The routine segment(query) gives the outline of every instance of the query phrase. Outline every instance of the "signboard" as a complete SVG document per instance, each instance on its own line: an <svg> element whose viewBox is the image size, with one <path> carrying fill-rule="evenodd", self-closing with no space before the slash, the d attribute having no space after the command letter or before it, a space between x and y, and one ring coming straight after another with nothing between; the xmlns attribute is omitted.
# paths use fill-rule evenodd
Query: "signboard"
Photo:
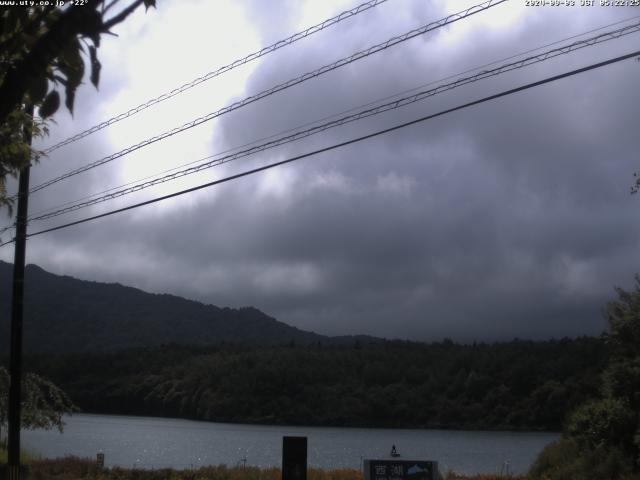
<svg viewBox="0 0 640 480"><path fill-rule="evenodd" d="M433 461L415 460L402 460L386 459L382 460L366 459L363 467L365 480L439 480L437 462Z"/></svg>

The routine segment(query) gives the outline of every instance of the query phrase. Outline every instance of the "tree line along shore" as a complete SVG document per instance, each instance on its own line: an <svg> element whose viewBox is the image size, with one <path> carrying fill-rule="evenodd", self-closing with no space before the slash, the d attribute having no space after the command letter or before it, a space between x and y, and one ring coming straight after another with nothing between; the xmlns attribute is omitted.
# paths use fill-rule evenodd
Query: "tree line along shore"
<svg viewBox="0 0 640 480"><path fill-rule="evenodd" d="M609 356L607 345L599 338L584 338L538 342L516 340L504 343L460 345L449 341L427 344L398 341L347 346L306 346L254 347L231 345L208 347L168 346L131 349L107 354L53 354L30 356L25 361L28 369L49 378L66 392L82 412L161 416L224 422L272 424L471 429L534 430L560 431L567 413L598 391L599 377Z"/></svg>

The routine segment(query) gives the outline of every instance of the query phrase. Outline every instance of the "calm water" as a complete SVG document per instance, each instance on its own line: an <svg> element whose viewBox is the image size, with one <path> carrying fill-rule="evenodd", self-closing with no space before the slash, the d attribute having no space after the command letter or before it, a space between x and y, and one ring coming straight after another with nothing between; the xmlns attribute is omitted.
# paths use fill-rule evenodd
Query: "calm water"
<svg viewBox="0 0 640 480"><path fill-rule="evenodd" d="M69 454L94 458L98 451L105 453L105 465L150 468L169 467L186 468L212 464L234 465L246 458L246 465L267 466L280 466L282 435L308 436L308 465L326 468L360 467L362 458L385 458L393 443L404 458L438 460L442 472L451 469L463 473L497 473L507 461L511 472L525 472L539 451L547 444L557 439L559 434L539 433L426 430L264 426L229 424L158 418L78 414L65 420L67 425L63 434L53 431L27 431L22 434L22 445L31 452L46 457L57 457Z"/></svg>

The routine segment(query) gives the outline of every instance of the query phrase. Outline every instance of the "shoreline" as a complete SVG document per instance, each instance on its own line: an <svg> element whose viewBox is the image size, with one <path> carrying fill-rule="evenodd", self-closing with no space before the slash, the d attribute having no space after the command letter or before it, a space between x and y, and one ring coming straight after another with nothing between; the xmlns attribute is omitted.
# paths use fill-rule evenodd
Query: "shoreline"
<svg viewBox="0 0 640 480"><path fill-rule="evenodd" d="M183 468L223 464L235 465L241 458L247 458L249 464L264 468L280 465L282 436L308 436L310 446L308 464L322 469L341 468L361 468L363 458L386 458L393 444L398 445L398 451L407 459L438 460L443 471L450 469L466 473L499 473L504 463L508 460L511 471L522 474L526 472L544 446L558 439L559 435L542 432L501 432L426 430L367 429L332 427L291 427L216 423L154 417L105 416L97 414L81 414L67 417L67 425L62 435L55 431L25 431L22 444L25 448L44 458L61 457L68 453L87 458L95 458L96 452L105 452L107 466L146 468ZM126 439L128 448L122 448L122 441Z"/></svg>
<svg viewBox="0 0 640 480"><path fill-rule="evenodd" d="M64 415L63 418L77 416L81 415L86 416L105 416L122 417L136 419L173 420L237 426L283 427L302 428L328 428L378 430L404 430L456 432L506 433L553 434L561 435L561 431L531 428L522 428L518 429L505 427L506 428L479 428L460 426L456 427L448 426L387 426L365 425L317 424L305 424L283 423L216 421L185 417L163 416L156 416L148 414L93 412L82 411Z"/></svg>

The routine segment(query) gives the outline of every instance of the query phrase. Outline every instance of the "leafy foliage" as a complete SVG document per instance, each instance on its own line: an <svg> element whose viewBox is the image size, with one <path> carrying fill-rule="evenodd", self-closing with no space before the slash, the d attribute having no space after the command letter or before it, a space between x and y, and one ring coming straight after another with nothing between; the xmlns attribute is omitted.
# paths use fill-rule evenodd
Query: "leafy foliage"
<svg viewBox="0 0 640 480"><path fill-rule="evenodd" d="M22 135L23 127L31 124L31 117L25 113L24 105L39 106L40 117L44 119L53 116L60 106L60 91L64 91L65 105L73 113L76 92L85 75L85 56L90 69L90 80L97 89L99 81L101 66L97 56L101 35L109 33L111 28L121 22L140 5L155 6L155 0L134 0L114 16L107 12L121 1L114 0L106 6L104 0L89 0L80 8L66 8L40 4L55 2L35 2L31 7L7 8L0 12L0 112L0 176L0 206L11 206L11 201L7 198L5 190L6 175L15 175L39 153L32 150ZM39 124L33 131L33 135L41 135L44 131Z"/></svg>
<svg viewBox="0 0 640 480"><path fill-rule="evenodd" d="M640 277L636 275L634 291L626 291L617 287L618 300L608 303L605 313L610 327L606 340L611 352L610 360L602 375L602 385L599 394L577 408L571 415L564 431L565 438L542 453L532 471L536 473L535 478L586 478L621 478L628 474L640 477ZM566 476L569 470L573 476ZM566 455L565 451L573 452Z"/></svg>
<svg viewBox="0 0 640 480"><path fill-rule="evenodd" d="M77 408L63 391L53 383L39 375L32 373L26 373L22 387L23 395L21 406L21 422L24 428L34 429L39 428L48 429L57 428L62 432L64 424L62 420L63 415L77 410ZM9 374L5 368L0 366L0 432L7 423L9 380Z"/></svg>
<svg viewBox="0 0 640 480"><path fill-rule="evenodd" d="M541 342L516 341L498 344L457 345L449 342L422 344L397 341L349 346L329 346L325 345L265 347L231 346L201 347L169 346L128 350L109 354L40 355L27 358L31 369L45 374L59 383L81 408L92 412L165 416L248 423L400 427L432 427L486 429L537 429L558 430L566 413L597 392L596 378L607 355L603 341L593 338Z"/></svg>
<svg viewBox="0 0 640 480"><path fill-rule="evenodd" d="M624 448L632 447L630 440L635 432L635 415L624 400L609 397L599 400L592 400L580 406L570 417L567 428L567 435L576 440L579 446L589 449L593 449L613 445Z"/></svg>
<svg viewBox="0 0 640 480"><path fill-rule="evenodd" d="M620 450L616 448L609 448L602 446L587 450L583 449L573 438L563 438L544 448L536 460L529 473L529 477L533 480L565 480L569 479L592 480L612 479L629 480L639 480L640 476L633 474L633 465L629 458Z"/></svg>
<svg viewBox="0 0 640 480"><path fill-rule="evenodd" d="M30 129L30 135L35 137L42 136L49 133L45 122L33 118L26 112L22 110L17 110L10 113L4 122L0 124L0 207L4 206L8 208L9 216L12 212L12 201L7 197L6 186L6 175L16 176L18 171L31 160L37 161L41 154L41 152L31 148L29 144L24 141L24 130Z"/></svg>

